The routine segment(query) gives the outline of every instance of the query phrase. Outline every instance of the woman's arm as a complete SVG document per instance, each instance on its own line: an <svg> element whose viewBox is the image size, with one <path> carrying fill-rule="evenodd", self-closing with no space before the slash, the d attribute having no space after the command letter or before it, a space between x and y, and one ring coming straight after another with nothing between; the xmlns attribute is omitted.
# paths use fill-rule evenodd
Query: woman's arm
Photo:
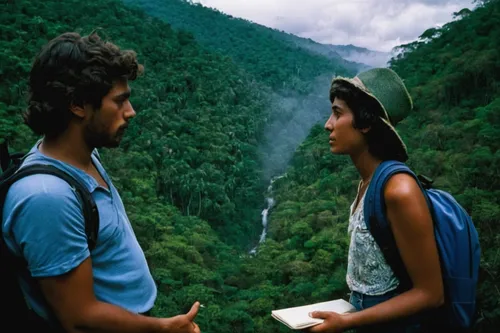
<svg viewBox="0 0 500 333"><path fill-rule="evenodd" d="M309 330L311 332L339 332L354 327L370 325L393 320L403 317L407 317L423 310L441 306L444 301L444 295L439 257L434 235L433 221L424 196L415 180L409 174L395 174L388 182L384 192L387 209L387 216L404 264L413 283L412 289L384 302L370 308L350 314L340 315L329 313L312 314L316 317L325 318L325 322Z"/></svg>

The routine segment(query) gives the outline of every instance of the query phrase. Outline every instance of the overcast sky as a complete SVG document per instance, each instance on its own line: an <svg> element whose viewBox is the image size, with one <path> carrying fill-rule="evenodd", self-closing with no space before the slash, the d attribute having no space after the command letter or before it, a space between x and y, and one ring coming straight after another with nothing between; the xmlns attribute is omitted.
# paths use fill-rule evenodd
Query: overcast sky
<svg viewBox="0 0 500 333"><path fill-rule="evenodd" d="M215 8L230 15L247 19L254 22L327 44L351 44L379 51L390 51L394 46L406 43L414 40L428 28L443 24L452 20L452 14L466 7L472 9L474 5L471 0L195 0L206 6Z"/></svg>

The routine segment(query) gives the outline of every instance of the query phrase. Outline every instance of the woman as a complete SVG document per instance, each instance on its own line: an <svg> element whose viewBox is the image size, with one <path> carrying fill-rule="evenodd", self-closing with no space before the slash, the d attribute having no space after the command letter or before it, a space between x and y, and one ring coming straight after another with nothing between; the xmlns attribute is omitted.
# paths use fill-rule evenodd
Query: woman
<svg viewBox="0 0 500 333"><path fill-rule="evenodd" d="M405 145L392 125L408 115L412 108L412 101L401 79L391 69L377 68L362 73L352 79L338 77L333 80L330 92L330 99L332 103L332 114L324 126L330 133L330 146L333 154L348 154L361 177L356 198L351 207L349 225L350 242L346 282L351 291L350 301L358 311L343 315L330 312L314 312L310 316L325 319L324 323L308 329L310 333L329 332L341 332L354 328L359 332L423 332L422 322L424 313L443 304L444 297L440 263L434 235L432 219L423 194L415 180L407 174L396 174L390 178L384 190L387 215L394 238L409 279L408 286L399 280L386 262L382 253L366 226L363 214L364 196L376 168L382 161L391 160L406 161L408 157Z"/></svg>

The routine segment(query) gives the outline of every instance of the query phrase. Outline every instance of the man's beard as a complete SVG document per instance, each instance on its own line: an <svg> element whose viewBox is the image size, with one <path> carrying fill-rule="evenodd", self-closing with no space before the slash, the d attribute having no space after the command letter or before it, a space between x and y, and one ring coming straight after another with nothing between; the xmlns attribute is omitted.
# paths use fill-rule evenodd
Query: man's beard
<svg viewBox="0 0 500 333"><path fill-rule="evenodd" d="M100 126L91 121L86 127L84 134L85 140L88 146L94 148L114 148L118 147L123 136L125 128L119 128L113 135L107 132Z"/></svg>

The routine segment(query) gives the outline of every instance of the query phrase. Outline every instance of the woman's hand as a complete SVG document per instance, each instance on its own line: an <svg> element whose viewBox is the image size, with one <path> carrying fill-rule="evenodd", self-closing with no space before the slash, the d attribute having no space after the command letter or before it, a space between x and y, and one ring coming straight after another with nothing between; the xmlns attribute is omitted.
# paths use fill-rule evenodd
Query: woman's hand
<svg viewBox="0 0 500 333"><path fill-rule="evenodd" d="M318 311L314 311L309 315L313 318L319 318L324 319L324 322L315 326L309 328L304 331L310 333L337 333L345 331L347 328L345 319L345 315L340 315L334 312Z"/></svg>

